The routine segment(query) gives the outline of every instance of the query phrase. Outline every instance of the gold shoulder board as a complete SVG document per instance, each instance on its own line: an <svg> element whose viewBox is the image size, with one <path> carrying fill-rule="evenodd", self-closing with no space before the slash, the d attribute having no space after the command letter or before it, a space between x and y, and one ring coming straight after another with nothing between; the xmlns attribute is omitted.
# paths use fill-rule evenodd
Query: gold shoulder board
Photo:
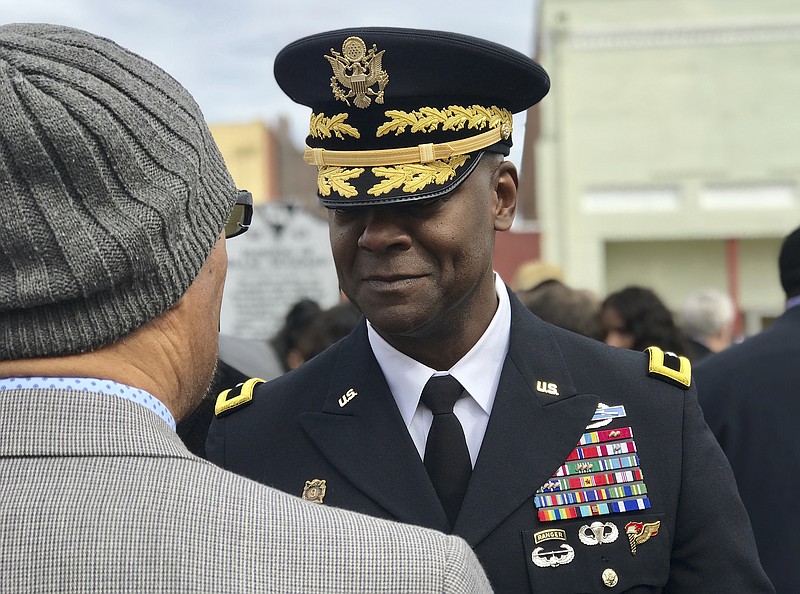
<svg viewBox="0 0 800 594"><path fill-rule="evenodd" d="M691 365L689 360L683 356L679 356L669 352L665 353L662 349L652 346L645 349L649 356L648 376L656 378L686 390L691 386Z"/></svg>
<svg viewBox="0 0 800 594"><path fill-rule="evenodd" d="M255 386L261 383L266 383L265 380L258 378L252 378L233 388L225 390L218 395L215 405L215 416L221 417L235 409L249 403L252 399Z"/></svg>

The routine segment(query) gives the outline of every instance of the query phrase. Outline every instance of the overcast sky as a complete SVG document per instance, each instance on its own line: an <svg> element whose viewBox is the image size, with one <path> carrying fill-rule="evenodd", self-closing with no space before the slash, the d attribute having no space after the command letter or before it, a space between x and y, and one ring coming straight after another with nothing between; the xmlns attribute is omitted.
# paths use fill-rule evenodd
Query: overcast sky
<svg viewBox="0 0 800 594"><path fill-rule="evenodd" d="M4 22L48 22L77 27L109 38L153 61L174 76L192 93L210 123L244 122L259 119L273 124L281 114L290 118L294 138L301 143L308 125L309 109L292 103L279 89L272 74L274 58L282 47L300 37L327 30L355 26L393 26L447 30L483 37L532 56L535 0L504 0L500 2L485 0L395 0L383 2L376 0L206 0L0 0L0 19ZM524 118L517 116L515 120L516 144L510 158L519 164Z"/></svg>

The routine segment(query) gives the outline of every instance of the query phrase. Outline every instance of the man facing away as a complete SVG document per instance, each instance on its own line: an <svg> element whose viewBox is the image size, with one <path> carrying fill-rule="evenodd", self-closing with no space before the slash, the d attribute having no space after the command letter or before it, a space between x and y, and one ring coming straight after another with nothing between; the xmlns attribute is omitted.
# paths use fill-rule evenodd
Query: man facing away
<svg viewBox="0 0 800 594"><path fill-rule="evenodd" d="M238 477L188 453L173 428L199 402L214 376L220 306L227 264L225 239L245 230L252 198L237 191L198 108L186 90L155 65L107 40L78 30L43 24L0 25L0 437L0 592L314 592L489 592L488 583L468 545L454 537L314 505Z"/></svg>
<svg viewBox="0 0 800 594"><path fill-rule="evenodd" d="M705 359L696 367L700 402L706 419L731 464L742 499L748 511L763 565L778 592L787 593L800 592L800 571L797 567L800 537L796 528L796 515L790 503L800 490L800 443L797 438L797 420L800 416L800 277L800 227L785 237L778 258L779 277L786 299L784 313L762 332Z"/></svg>
<svg viewBox="0 0 800 594"><path fill-rule="evenodd" d="M307 499L459 534L474 548L497 592L770 592L728 464L701 416L686 359L652 349L648 354L613 348L545 323L526 310L491 269L495 234L510 229L516 206L518 178L514 165L504 160L511 144L512 115L538 102L550 87L546 73L528 57L486 40L445 32L382 28L355 28L312 35L288 45L276 58L275 75L286 94L313 109L305 159L318 168L319 196L329 211L330 240L341 289L367 318L347 337L291 373L257 386L252 394L222 393L207 444L209 458L232 470Z"/></svg>

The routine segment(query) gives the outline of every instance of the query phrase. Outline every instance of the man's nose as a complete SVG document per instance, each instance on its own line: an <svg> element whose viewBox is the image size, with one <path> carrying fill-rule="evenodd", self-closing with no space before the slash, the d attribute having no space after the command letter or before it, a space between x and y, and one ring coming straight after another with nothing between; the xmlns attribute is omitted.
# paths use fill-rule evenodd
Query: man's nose
<svg viewBox="0 0 800 594"><path fill-rule="evenodd" d="M390 207L376 207L371 209L365 220L363 229L358 241L358 247L370 251L378 251L390 249L408 249L412 242L412 238L407 227L404 223L402 215Z"/></svg>

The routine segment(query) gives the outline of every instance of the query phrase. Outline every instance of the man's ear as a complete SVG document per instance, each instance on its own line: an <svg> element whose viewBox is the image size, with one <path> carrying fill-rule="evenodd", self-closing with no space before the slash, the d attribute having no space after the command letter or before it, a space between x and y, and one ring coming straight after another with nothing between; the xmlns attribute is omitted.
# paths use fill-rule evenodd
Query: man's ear
<svg viewBox="0 0 800 594"><path fill-rule="evenodd" d="M496 172L495 183L496 204L495 207L495 225L494 227L496 231L506 231L511 227L515 214L517 202L518 178L516 167L512 162L503 160L499 165Z"/></svg>

